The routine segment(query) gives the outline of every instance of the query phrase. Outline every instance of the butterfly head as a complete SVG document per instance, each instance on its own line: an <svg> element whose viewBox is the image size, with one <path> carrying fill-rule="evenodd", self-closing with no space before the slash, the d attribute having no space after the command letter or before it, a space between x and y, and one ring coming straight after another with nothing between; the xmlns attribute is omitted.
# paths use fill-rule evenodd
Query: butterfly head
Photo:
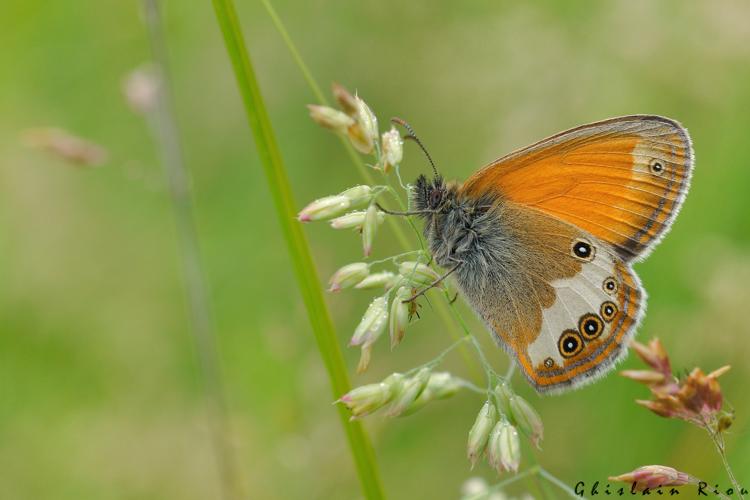
<svg viewBox="0 0 750 500"><path fill-rule="evenodd" d="M448 199L450 190L440 175L436 175L431 181L424 175L420 175L416 181L413 192L413 200L415 209L419 211L437 213Z"/></svg>

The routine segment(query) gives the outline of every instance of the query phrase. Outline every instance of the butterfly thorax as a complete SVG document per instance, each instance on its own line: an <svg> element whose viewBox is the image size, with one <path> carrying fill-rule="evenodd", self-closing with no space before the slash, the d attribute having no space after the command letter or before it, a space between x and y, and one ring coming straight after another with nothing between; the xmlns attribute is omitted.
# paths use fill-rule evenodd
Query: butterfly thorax
<svg viewBox="0 0 750 500"><path fill-rule="evenodd" d="M425 221L424 234L428 242L431 253L437 264L443 267L452 267L459 263L470 265L477 259L483 260L497 258L497 251L487 255L488 247L496 249L503 232L496 213L502 212L502 199L497 195L473 198L462 195L455 183L445 183L441 177L437 177L431 182L421 175L417 180L413 193L414 208L422 213Z"/></svg>

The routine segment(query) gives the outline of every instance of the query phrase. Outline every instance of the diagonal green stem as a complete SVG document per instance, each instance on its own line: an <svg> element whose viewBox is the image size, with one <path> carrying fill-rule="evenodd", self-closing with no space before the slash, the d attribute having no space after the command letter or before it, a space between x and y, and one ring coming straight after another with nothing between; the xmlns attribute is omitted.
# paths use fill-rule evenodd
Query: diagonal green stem
<svg viewBox="0 0 750 500"><path fill-rule="evenodd" d="M328 105L328 102L320 87L298 51L289 34L275 10L268 0L261 0L270 17L274 25L283 39L295 62L300 69L306 81L316 98L321 104Z"/></svg>
<svg viewBox="0 0 750 500"><path fill-rule="evenodd" d="M318 102L327 106L329 102L322 91L320 86L313 76L310 70L303 59L280 18L275 10L269 0L261 0L273 23L291 54L296 64L300 70L304 78ZM343 136L339 136L341 142L348 154L367 184L374 184L374 179L370 170L361 160L357 153L348 141ZM396 224L391 224L396 233L396 237L403 243L405 247L408 247L408 240L401 227Z"/></svg>
<svg viewBox="0 0 750 500"><path fill-rule="evenodd" d="M579 495L575 493L575 491L562 481L550 473L545 469L540 467L539 472L540 476L556 486L561 490L568 496L573 499L584 498L583 495Z"/></svg>
<svg viewBox="0 0 750 500"><path fill-rule="evenodd" d="M502 481L490 487L488 493L499 491L503 488L521 480L527 480L531 477L535 476L540 477L559 488L567 496L574 499L581 499L586 500L585 496L576 494L573 489L550 473L538 464L535 463L524 471L520 472L508 479ZM477 496L472 498L485 498Z"/></svg>
<svg viewBox="0 0 750 500"><path fill-rule="evenodd" d="M227 51L232 63L238 86L260 158L266 175L279 220L292 262L294 271L308 314L321 356L328 372L335 399L349 391L350 385L346 368L320 287L308 244L300 225L295 220L296 208L280 152L244 40L233 0L213 0L213 5L224 39ZM369 499L380 499L384 496L372 446L360 422L350 422L348 412L342 407L337 407L338 413L352 452L364 495Z"/></svg>

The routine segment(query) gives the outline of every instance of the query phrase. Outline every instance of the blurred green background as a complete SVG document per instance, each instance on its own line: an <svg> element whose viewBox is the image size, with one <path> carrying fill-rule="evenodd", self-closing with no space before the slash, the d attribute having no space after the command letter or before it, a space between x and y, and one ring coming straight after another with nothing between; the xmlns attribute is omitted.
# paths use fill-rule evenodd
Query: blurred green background
<svg viewBox="0 0 750 500"><path fill-rule="evenodd" d="M0 497L12 499L206 499L220 496L195 353L189 332L176 232L158 156L144 121L130 110L120 91L126 75L150 57L138 2L6 1L0 7L0 285ZM646 262L635 266L651 296L639 340L661 337L677 369L734 367L721 384L738 417L728 437L729 456L742 483L750 487L750 402L744 398L750 378L750 328L746 319L750 301L750 4L744 0L567 2L426 2L314 0L274 2L312 71L324 86L335 80L359 91L382 120L397 114L412 123L447 177L461 179L503 153L578 124L623 114L656 113L680 120L692 133L697 161L692 190L671 233ZM356 498L361 495L322 366L301 301L209 1L168 2L164 6L179 122L193 184L199 234L216 317L222 372L227 390L234 441L251 498ZM667 464L720 484L728 484L706 435L684 423L657 418L633 402L648 395L643 387L614 375L575 393L540 399L519 376L514 386L541 411L547 436L536 460L566 482L592 481L651 463ZM259 1L238 1L238 8L299 204L361 182L338 140L309 121L304 105L315 101ZM465 436L482 401L468 392L430 406L409 418L387 421L377 416L367 419L388 495L393 498L458 498L461 483L471 475L498 480L485 464L470 472L465 455ZM367 383L429 360L451 342L445 328L426 308L423 320L408 331L406 341L393 352L381 341L368 374L352 377L355 384ZM99 169L78 169L24 145L19 135L27 128L52 125L67 129L107 147L111 160ZM361 255L357 238L317 223L306 227L322 279ZM344 346L371 296L363 292L327 297L351 372L359 353ZM407 145L403 174L410 179L428 169L417 149ZM376 259L398 251L386 228L377 236ZM507 365L505 354L485 343L498 370ZM468 374L458 355L444 365L459 374ZM541 497L533 481L516 488ZM632 355L623 366L641 367Z"/></svg>

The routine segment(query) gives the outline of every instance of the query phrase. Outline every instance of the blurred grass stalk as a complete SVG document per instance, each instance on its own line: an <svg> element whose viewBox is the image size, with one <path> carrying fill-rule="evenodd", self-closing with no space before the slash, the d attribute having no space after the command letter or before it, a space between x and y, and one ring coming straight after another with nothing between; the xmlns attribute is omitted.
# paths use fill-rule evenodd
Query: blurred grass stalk
<svg viewBox="0 0 750 500"><path fill-rule="evenodd" d="M278 14L269 0L261 0L275 27L279 33L291 55L319 104L330 106L329 102L322 91L320 86L307 66ZM454 341L460 339L463 335L453 318L449 309L449 302L437 301L430 303L449 332ZM340 140L348 155L367 185L372 185L376 183L369 168L363 162L346 137L338 134ZM404 252L414 248L399 222L393 216L386 219ZM471 355L467 346L462 344L459 348L461 355L475 382L479 383L482 378L482 372L475 360ZM419 233L415 236L419 239ZM400 207L402 211L405 207Z"/></svg>
<svg viewBox="0 0 750 500"><path fill-rule="evenodd" d="M268 182L299 286L319 349L330 378L334 397L338 397L348 392L350 387L347 371L330 316L325 303L317 274L306 239L296 219L297 206L293 200L291 189L272 127L243 37L233 0L213 0L214 9L224 38L226 48L232 64L249 123L255 139L256 145ZM342 406L336 406L352 452L364 495L369 499L380 499L384 497L373 448L360 422L350 422L348 411Z"/></svg>
<svg viewBox="0 0 750 500"><path fill-rule="evenodd" d="M202 384L205 395L213 445L224 498L234 500L246 497L240 474L238 461L234 451L227 416L226 402L217 353L216 331L206 282L202 266L188 176L175 120L168 66L168 58L158 0L143 0L143 9L149 42L158 80L158 87L152 109L146 110L145 115L161 157L161 163L168 181L182 257L185 285L187 289L191 317L190 326L200 361Z"/></svg>

